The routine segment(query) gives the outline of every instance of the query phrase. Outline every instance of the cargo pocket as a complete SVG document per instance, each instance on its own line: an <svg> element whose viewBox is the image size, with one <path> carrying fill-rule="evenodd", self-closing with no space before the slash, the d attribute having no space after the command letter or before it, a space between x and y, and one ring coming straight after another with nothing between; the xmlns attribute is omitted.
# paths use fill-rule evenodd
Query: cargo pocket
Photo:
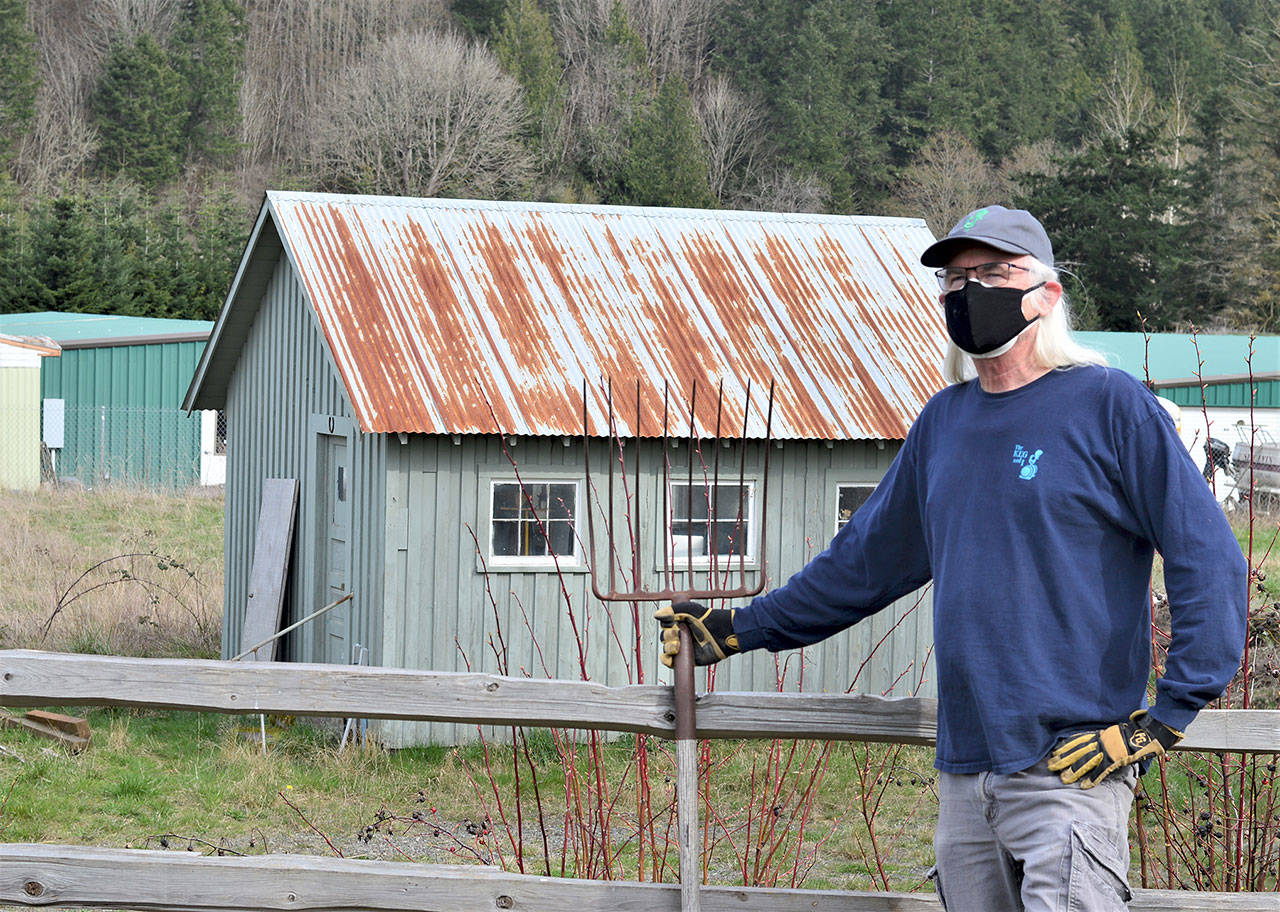
<svg viewBox="0 0 1280 912"><path fill-rule="evenodd" d="M927 872L927 878L932 881L939 901L944 911L948 908L942 886L941 878L936 864Z"/></svg>
<svg viewBox="0 0 1280 912"><path fill-rule="evenodd" d="M1127 880L1127 857L1127 853L1111 844L1109 840L1097 830L1085 824L1072 823L1071 846L1065 912L1124 912L1132 896Z"/></svg>

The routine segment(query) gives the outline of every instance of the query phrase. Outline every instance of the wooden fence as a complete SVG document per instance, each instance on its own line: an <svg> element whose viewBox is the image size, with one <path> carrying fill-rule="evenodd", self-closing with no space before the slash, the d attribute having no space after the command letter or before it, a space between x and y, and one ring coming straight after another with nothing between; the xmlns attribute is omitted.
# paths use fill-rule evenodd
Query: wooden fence
<svg viewBox="0 0 1280 912"><path fill-rule="evenodd" d="M20 650L0 652L0 706L128 706L235 713L268 713L627 731L671 738L676 728L672 688L660 686L608 687L593 683L330 665L279 664L67 655ZM578 880L513 874L477 867L424 865L297 856L195 857L187 853L0 843L0 904L167 910L428 910L443 912L484 909L565 910L677 910L681 906L679 885ZM709 693L697 700L697 733L700 738L791 738L933 744L936 730L936 703L928 699L785 693ZM934 895L724 887L704 887L700 897L703 910L911 912L940 909ZM1179 750L1280 753L1280 710L1211 710L1200 713ZM1137 890L1131 909L1147 912L1183 910L1280 910L1279 895Z"/></svg>

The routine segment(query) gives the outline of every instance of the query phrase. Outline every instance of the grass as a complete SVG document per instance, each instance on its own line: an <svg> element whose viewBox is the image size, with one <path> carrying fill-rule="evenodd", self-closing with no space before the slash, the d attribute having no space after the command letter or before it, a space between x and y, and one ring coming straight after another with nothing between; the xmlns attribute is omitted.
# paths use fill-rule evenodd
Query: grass
<svg viewBox="0 0 1280 912"><path fill-rule="evenodd" d="M0 839L8 841L232 852L324 854L443 863L474 862L493 853L491 840L508 838L500 825L488 837L467 831L491 809L482 749L425 747L398 751L350 747L339 755L332 734L289 720L270 720L269 753L262 753L256 718L103 708L86 712L95 734L91 748L72 755L18 730L0 730L0 743L23 759L0 758L0 795L9 795L0 814ZM865 829L849 801L857 789L859 766L882 758L890 747L835 745L809 830L812 841L830 837L804 885L817 888L876 889ZM895 781L889 784L880 826L889 837L885 854L894 889L920 887L930 862L933 809L929 751L904 747ZM712 801L722 812L744 802L743 784L762 767L767 746L756 743L716 743L713 761L719 765ZM550 750L540 752L539 774L555 851L563 836L563 765ZM606 779L623 783L635 749L632 738L620 738L605 747ZM740 865L723 843L711 866L713 882L740 883ZM509 799L512 789L509 748L493 747L495 781ZM540 836L526 819L527 864L531 873L542 871ZM656 793L674 778L674 759L658 754L652 767ZM619 788L617 805L634 807L634 790ZM668 881L674 877L675 853L670 853ZM470 783L473 778L482 784L478 795Z"/></svg>
<svg viewBox="0 0 1280 912"><path fill-rule="evenodd" d="M41 648L59 651L147 656L216 657L219 647L222 595L223 498L202 493L168 494L127 487L108 487L93 491L44 488L36 492L0 492L0 565L7 569L0 577L0 648Z"/></svg>

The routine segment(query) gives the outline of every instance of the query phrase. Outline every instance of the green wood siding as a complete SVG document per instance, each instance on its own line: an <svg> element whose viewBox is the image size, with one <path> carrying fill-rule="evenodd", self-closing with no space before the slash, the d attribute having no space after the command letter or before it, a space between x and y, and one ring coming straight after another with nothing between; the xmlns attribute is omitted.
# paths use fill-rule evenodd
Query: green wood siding
<svg viewBox="0 0 1280 912"><path fill-rule="evenodd" d="M200 414L187 415L179 406L204 347L205 342L168 342L64 350L60 357L43 359L41 397L65 399L65 445L58 457L59 476L73 476L90 485L107 481L178 487L199 483L200 466Z"/></svg>
<svg viewBox="0 0 1280 912"><path fill-rule="evenodd" d="M382 604L383 538L382 452L386 442L378 435L360 435L353 430L351 407L305 301L304 293L284 258L280 258L240 357L227 394L228 450L225 549L226 571L223 653L226 658L239 652L263 482L268 477L298 478L300 482L299 514L285 609L286 622L297 620L320 607L316 571L317 481L314 476L318 424L326 429L331 416L337 433L347 435L351 472L352 539L349 587L355 596L350 605L351 641L370 647L372 663L380 663L381 620L376 609ZM318 622L306 625L286 643L285 656L296 661L323 661L323 629Z"/></svg>
<svg viewBox="0 0 1280 912"><path fill-rule="evenodd" d="M582 675L576 627L580 633L589 678L615 685L639 682L633 654L637 622L641 637L645 683L669 682L669 672L658 664L654 603L606 605L591 597L589 575L578 565L562 572L483 569L477 546L487 552L489 480L513 478L515 473L497 437L453 438L415 435L403 442L387 438L386 547L382 658L387 666L499 672L498 652L504 655L509 673L579 679ZM871 441L829 446L816 442L789 442L771 451L766 555L770 585L778 585L825 547L835 529L837 484L879 481L899 445L879 449ZM927 595L915 611L909 598L845 632L803 652L803 685L806 690L907 694L924 678L920 693L933 694L932 673L920 674L932 642L931 602ZM522 438L509 451L525 481L582 477L582 442L557 438ZM647 588L658 588L661 447L648 440L642 446L641 535ZM755 653L718 666L716 685L721 690L774 690L778 685L778 667L772 654ZM387 722L378 724L379 738L396 747L429 740L452 744L475 737L474 727ZM606 497L605 447L593 444L593 500ZM787 689L800 686L801 654L785 653ZM736 481L738 459L727 450L721 465L721 481ZM746 477L760 477L759 446L749 447ZM684 445L671 455L678 471L688 463ZM598 513L596 551L603 563L605 543ZM615 519L620 525L626 513L619 490ZM628 568L631 554L629 537L620 544ZM888 632L907 613L891 637ZM628 445L628 466L635 455Z"/></svg>

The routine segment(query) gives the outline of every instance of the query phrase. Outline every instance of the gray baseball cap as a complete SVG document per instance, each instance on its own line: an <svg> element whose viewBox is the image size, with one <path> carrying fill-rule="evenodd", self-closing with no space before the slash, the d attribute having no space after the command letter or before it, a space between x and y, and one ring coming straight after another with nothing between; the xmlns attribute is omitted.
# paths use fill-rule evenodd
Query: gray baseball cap
<svg viewBox="0 0 1280 912"><path fill-rule="evenodd" d="M1051 268L1054 264L1052 246L1047 234L1039 221L1026 210L1008 208L998 205L991 205L971 212L958 222L945 238L938 240L926 249L921 256L922 265L930 267L945 266L961 248L977 243L986 245L1003 252L1024 255L1030 255Z"/></svg>

